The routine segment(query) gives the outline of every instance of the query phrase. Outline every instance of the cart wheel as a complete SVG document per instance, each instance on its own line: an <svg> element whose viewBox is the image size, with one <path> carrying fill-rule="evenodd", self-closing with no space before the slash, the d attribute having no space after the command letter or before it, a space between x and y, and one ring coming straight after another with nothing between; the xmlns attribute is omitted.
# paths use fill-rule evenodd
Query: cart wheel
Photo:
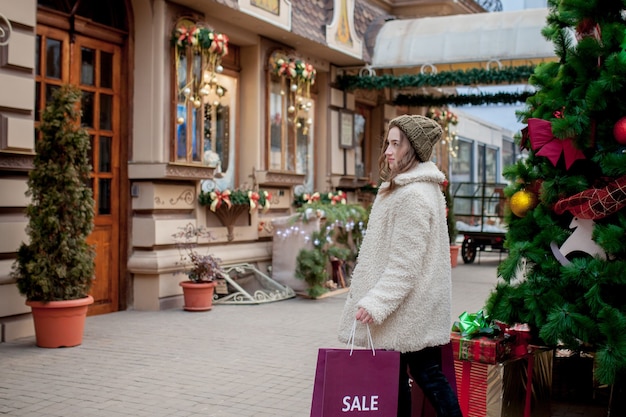
<svg viewBox="0 0 626 417"><path fill-rule="evenodd" d="M477 251L475 244L471 238L465 238L462 245L462 258L465 263L473 263L475 259Z"/></svg>

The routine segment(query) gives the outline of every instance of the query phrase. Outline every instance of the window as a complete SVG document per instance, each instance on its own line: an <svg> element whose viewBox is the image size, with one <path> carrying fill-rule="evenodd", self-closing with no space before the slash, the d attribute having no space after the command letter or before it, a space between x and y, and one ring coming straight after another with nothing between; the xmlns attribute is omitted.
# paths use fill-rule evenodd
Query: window
<svg viewBox="0 0 626 417"><path fill-rule="evenodd" d="M478 151L477 165L478 175L478 182L496 183L497 179L497 170L498 166L497 163L498 149L488 147L483 144L478 144Z"/></svg>
<svg viewBox="0 0 626 417"><path fill-rule="evenodd" d="M516 158L516 147L514 141L509 139L503 138L502 145L502 163L503 169L508 166L515 164Z"/></svg>
<svg viewBox="0 0 626 417"><path fill-rule="evenodd" d="M498 153L498 148L493 148L487 147L485 153L486 151L485 158L485 181L488 183L493 183L497 182L497 175L498 165L497 161Z"/></svg>
<svg viewBox="0 0 626 417"><path fill-rule="evenodd" d="M175 85L176 118L172 158L173 162L204 164L226 171L228 165L231 118L231 102L235 96L236 86L236 79L224 74L221 60L228 52L228 39L225 35L218 33L207 27L187 19L182 19L177 23L172 36L172 43L174 47Z"/></svg>
<svg viewBox="0 0 626 417"><path fill-rule="evenodd" d="M369 125L371 117L371 109L358 103L355 116L355 142L354 146L355 152L355 175L358 177L363 177L370 176L370 168L368 160L370 153L370 129Z"/></svg>
<svg viewBox="0 0 626 417"><path fill-rule="evenodd" d="M277 51L270 55L268 77L268 138L267 142L268 164L269 170L288 172L298 174L310 174L312 167L311 161L312 155L312 128L315 102L311 96L311 88L315 79L315 69L309 64L297 59L289 58L281 51Z"/></svg>
<svg viewBox="0 0 626 417"><path fill-rule="evenodd" d="M457 155L455 158L451 158L451 163L450 176L451 182L457 183L464 182L472 182L472 142L458 138L457 143Z"/></svg>

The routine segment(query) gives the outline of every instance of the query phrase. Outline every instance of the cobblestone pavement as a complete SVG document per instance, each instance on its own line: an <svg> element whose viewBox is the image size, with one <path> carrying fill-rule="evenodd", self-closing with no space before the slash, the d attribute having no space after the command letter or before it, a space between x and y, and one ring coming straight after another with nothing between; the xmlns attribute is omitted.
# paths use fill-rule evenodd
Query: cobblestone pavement
<svg viewBox="0 0 626 417"><path fill-rule="evenodd" d="M32 337L0 345L0 415L16 416L79 417L101 416L166 417L307 417L309 413L318 347L343 347L336 339L337 324L345 299L345 294L315 300L297 298L268 304L245 306L216 305L211 312L191 313L176 309L157 312L126 311L88 318L82 346L57 350L37 348ZM479 262L453 268L453 320L464 311L478 311L495 283L499 254L483 254ZM595 416L589 412L579 413L579 408L568 410L558 409L553 414L558 417Z"/></svg>

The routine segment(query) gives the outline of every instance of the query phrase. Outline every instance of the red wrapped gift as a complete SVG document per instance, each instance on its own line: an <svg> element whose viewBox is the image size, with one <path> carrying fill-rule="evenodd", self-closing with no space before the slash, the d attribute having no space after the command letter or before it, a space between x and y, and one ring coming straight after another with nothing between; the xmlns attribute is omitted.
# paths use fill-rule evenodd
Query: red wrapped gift
<svg viewBox="0 0 626 417"><path fill-rule="evenodd" d="M464 360L489 364L495 364L507 359L510 355L511 351L511 347L507 336L503 335L492 337L483 336L471 337L462 337L459 332L451 332L451 338L454 358L460 360Z"/></svg>

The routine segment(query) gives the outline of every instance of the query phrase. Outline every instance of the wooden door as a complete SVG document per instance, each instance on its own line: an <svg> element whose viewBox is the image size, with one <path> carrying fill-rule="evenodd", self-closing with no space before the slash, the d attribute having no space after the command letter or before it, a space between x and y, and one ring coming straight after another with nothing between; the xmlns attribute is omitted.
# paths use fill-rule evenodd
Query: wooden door
<svg viewBox="0 0 626 417"><path fill-rule="evenodd" d="M78 35L71 37L64 31L39 25L37 41L38 51L36 77L37 110L41 110L51 95L52 90L65 83L77 85L83 91L81 124L89 133L91 141L91 184L95 201L94 229L87 241L95 246L96 254L95 280L91 293L95 301L89 309L90 316L119 310L119 284L120 158L120 84L121 49L118 45Z"/></svg>

